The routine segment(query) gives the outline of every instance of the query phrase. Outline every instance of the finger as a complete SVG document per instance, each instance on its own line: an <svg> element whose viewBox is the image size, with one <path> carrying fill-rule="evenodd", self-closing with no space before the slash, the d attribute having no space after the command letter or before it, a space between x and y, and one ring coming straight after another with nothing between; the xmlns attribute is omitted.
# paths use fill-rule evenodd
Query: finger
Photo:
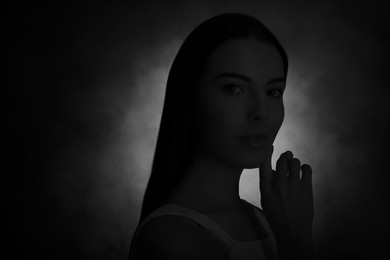
<svg viewBox="0 0 390 260"><path fill-rule="evenodd" d="M293 155L291 151L287 151L280 156L276 164L276 173L278 180L278 182L283 183L286 181L287 181L288 165L287 164L289 159L293 158Z"/></svg>
<svg viewBox="0 0 390 260"><path fill-rule="evenodd" d="M296 158L293 158L288 161L289 181L294 182L300 181L300 174L301 164L300 160Z"/></svg>
<svg viewBox="0 0 390 260"><path fill-rule="evenodd" d="M272 145L266 156L265 160L264 161L260 166L260 189L263 190L271 187L271 184L273 176L271 161L274 148L273 145Z"/></svg>
<svg viewBox="0 0 390 260"><path fill-rule="evenodd" d="M312 169L309 165L305 164L301 166L302 172L302 181L304 189L308 192L309 197L313 200L313 193L312 176Z"/></svg>
<svg viewBox="0 0 390 260"><path fill-rule="evenodd" d="M312 170L311 166L307 165L309 164L305 164L301 166L302 172L302 181L305 185L308 184L306 185L311 185L312 183Z"/></svg>

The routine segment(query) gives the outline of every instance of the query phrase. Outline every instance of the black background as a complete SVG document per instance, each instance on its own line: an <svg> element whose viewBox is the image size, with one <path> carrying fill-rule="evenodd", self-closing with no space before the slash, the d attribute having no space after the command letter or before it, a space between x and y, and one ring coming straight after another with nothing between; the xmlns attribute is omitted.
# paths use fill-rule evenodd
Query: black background
<svg viewBox="0 0 390 260"><path fill-rule="evenodd" d="M322 225L316 238L319 259L332 259L341 257L366 259L388 253L389 214L388 167L390 93L389 88L389 20L384 2L371 1L194 1L146 1L138 4L128 3L101 5L84 3L28 4L7 3L2 12L2 96L5 114L2 121L5 143L2 150L7 155L4 169L3 196L12 203L6 205L4 227L9 233L10 251L15 258L39 256L43 259L126 259L127 251L139 211L140 197L132 198L130 193L119 196L125 206L121 211L107 203L92 202L99 186L95 185L99 160L106 154L118 133L118 126L126 117L126 111L135 102L132 98L132 88L140 77L136 72L135 65L147 58L153 68L153 54L158 53L159 47L175 36L183 37L196 25L210 16L229 11L257 14L268 22L285 45L293 64L301 64L303 72L322 71L313 84L317 89L309 91L312 109L320 119L321 128L335 137L340 150L336 152L323 151L325 167L332 167L338 171L323 186L318 202L325 215L320 216ZM104 227L96 231L95 211L88 206L92 203L100 215L100 222ZM336 157L332 166L326 164L328 154ZM349 182L357 179L356 185L351 194ZM130 177L128 188L133 189L135 185ZM356 156L349 156L344 151L354 151Z"/></svg>

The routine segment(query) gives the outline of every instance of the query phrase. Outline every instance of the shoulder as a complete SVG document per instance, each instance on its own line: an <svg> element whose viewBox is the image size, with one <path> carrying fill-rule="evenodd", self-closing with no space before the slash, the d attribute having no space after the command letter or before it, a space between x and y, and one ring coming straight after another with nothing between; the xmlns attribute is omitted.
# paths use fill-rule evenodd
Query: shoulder
<svg viewBox="0 0 390 260"><path fill-rule="evenodd" d="M194 222L186 218L178 216L167 216L158 217L151 220L138 233L135 246L136 246L136 259L157 259L161 260L166 259L201 259L205 260L210 259L226 259L227 257L226 252L221 244L210 234Z"/></svg>

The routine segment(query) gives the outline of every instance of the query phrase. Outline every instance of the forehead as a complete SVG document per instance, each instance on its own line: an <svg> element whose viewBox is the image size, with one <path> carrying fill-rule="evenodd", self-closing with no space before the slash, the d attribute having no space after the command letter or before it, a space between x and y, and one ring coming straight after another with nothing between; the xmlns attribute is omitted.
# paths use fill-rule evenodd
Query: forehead
<svg viewBox="0 0 390 260"><path fill-rule="evenodd" d="M233 72L238 72L258 80L268 80L269 78L280 77L284 77L284 70L283 61L276 47L268 43L254 39L233 39L222 43L208 57L206 65L205 76L212 76L226 71Z"/></svg>

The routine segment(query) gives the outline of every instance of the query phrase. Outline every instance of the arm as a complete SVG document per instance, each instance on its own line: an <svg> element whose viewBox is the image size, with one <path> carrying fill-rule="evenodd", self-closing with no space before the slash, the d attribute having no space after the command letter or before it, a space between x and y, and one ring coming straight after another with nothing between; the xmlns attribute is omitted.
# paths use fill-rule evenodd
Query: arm
<svg viewBox="0 0 390 260"><path fill-rule="evenodd" d="M136 243L135 260L141 260L145 259L150 260L156 259L161 260L169 259L170 260L177 260L181 259L196 260L218 259L222 260L227 259L227 254L222 245L207 232L191 220L182 217L174 216L163 216L150 221L142 230L138 235Z"/></svg>

